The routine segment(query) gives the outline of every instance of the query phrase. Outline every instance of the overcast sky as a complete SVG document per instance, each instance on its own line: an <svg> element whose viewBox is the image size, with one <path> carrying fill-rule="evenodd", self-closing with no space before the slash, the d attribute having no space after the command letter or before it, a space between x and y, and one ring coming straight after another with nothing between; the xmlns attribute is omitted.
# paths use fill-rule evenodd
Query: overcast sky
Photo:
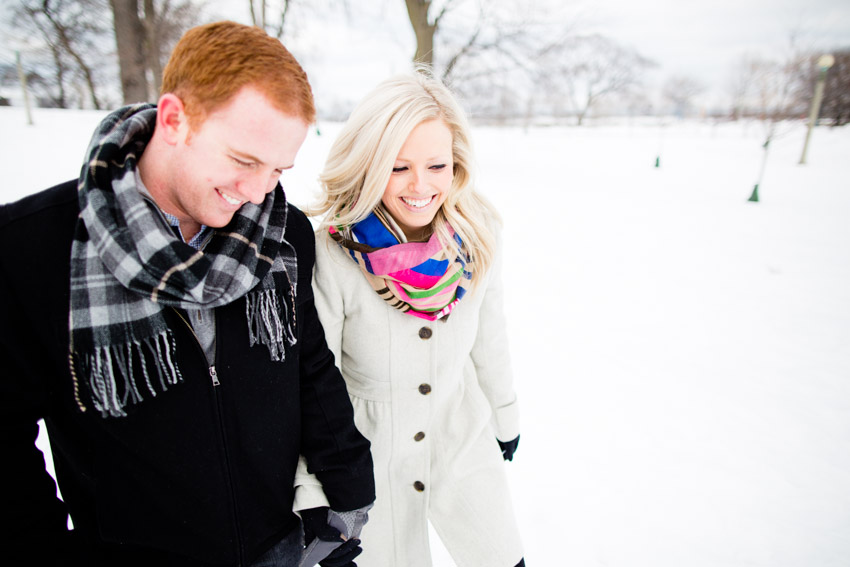
<svg viewBox="0 0 850 567"><path fill-rule="evenodd" d="M642 3L625 0L589 0L583 3L588 7L585 12L588 23L598 26L600 32L632 46L661 65L656 74L662 77L673 74L688 75L721 89L731 74L730 68L745 54L774 57L789 47L792 34L796 35L801 49L850 48L850 0L650 0Z"/></svg>
<svg viewBox="0 0 850 567"><path fill-rule="evenodd" d="M649 0L642 2L630 0L502 0L491 4L514 5L521 14L533 13L553 21L563 21L579 33L597 32L633 48L659 65L647 78L648 83L660 84L671 75L684 75L696 79L708 88L706 104L714 104L724 97L736 61L747 55L779 59L795 33L800 48L825 49L850 46L850 0ZM341 7L335 10L319 9L311 2L313 13L302 17L285 41L308 70L318 98L326 101L336 98L357 100L380 79L406 69L415 47L415 39L409 24L403 0L348 0L349 14L343 15ZM247 1L212 0L211 9L243 22L248 22ZM466 0L470 5L479 0Z"/></svg>

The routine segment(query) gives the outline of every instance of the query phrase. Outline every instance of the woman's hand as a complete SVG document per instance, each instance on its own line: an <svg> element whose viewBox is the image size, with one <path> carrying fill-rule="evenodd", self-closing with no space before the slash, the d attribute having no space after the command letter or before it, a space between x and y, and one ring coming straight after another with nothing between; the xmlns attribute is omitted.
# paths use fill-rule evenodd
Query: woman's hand
<svg viewBox="0 0 850 567"><path fill-rule="evenodd" d="M514 453L517 449L519 441L519 434L515 439L505 442L497 439L499 445L501 449L504 460L508 461L512 461Z"/></svg>

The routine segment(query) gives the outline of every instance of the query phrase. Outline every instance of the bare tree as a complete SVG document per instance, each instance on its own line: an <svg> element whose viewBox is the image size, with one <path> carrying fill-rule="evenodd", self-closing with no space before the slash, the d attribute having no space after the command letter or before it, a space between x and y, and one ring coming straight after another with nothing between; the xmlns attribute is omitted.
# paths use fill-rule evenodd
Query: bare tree
<svg viewBox="0 0 850 567"><path fill-rule="evenodd" d="M642 85L643 73L656 65L636 51L622 46L603 36L596 34L587 36L578 36L556 44L540 54L541 69L540 82L547 87L544 92L553 93L560 99L566 98L576 116L577 124L581 125L591 109L603 99L614 94L625 95Z"/></svg>
<svg viewBox="0 0 850 567"><path fill-rule="evenodd" d="M760 59L750 59L749 67L752 78L751 100L757 115L764 125L765 139L762 145L764 151L759 176L748 201L759 202L759 186L764 173L772 141L788 132L780 130L780 124L789 117L798 116L805 107L801 107L799 97L795 96L795 91L799 85L800 67L804 59L796 49L796 44L792 34L788 51L783 61Z"/></svg>
<svg viewBox="0 0 850 567"><path fill-rule="evenodd" d="M49 53L49 49L29 48L21 58L21 70L17 69L19 61L14 64L0 64L0 85L7 87L19 87L23 91L22 81L26 83L26 90L38 106L54 108L69 108L73 104L77 102L66 95L64 91L57 94L56 71ZM11 103L7 98L0 96L0 106L7 106Z"/></svg>
<svg viewBox="0 0 850 567"><path fill-rule="evenodd" d="M189 0L145 0L140 4L139 0L110 0L114 21L115 39L118 55L123 98L125 104L143 101L155 101L161 85L163 68L173 46L185 30L197 23L199 16L199 8Z"/></svg>
<svg viewBox="0 0 850 567"><path fill-rule="evenodd" d="M341 9L349 16L349 0L248 0L252 25L262 28L271 36L279 39L283 39L297 29L297 23L301 17L307 18L312 17L325 18L329 11Z"/></svg>
<svg viewBox="0 0 850 567"><path fill-rule="evenodd" d="M540 53L569 34L569 18L561 17L559 11L546 10L545 2L529 2L522 0L405 0L409 19L418 44L412 61L431 66L436 74L453 87L465 100L475 119L525 118L534 108L533 94L536 89L534 83L541 75L538 59Z"/></svg>
<svg viewBox="0 0 850 567"><path fill-rule="evenodd" d="M263 29L270 35L279 39L283 39L287 18L294 3L292 0L280 0L271 3L267 0L248 0L251 16L252 24Z"/></svg>
<svg viewBox="0 0 850 567"><path fill-rule="evenodd" d="M40 55L43 50L38 49L30 52L32 56L28 62L30 68L44 69L44 73L37 71L30 71L25 73L25 80L31 89L36 92L35 96L39 106L47 107L68 108L73 104L68 93L70 89L68 76L72 75L70 63L66 61L67 57L57 42L45 39L46 50L49 54L50 64L46 65L42 64ZM46 80L44 76L52 76L52 80Z"/></svg>
<svg viewBox="0 0 850 567"><path fill-rule="evenodd" d="M600 100L612 94L626 94L640 84L641 72L654 64L635 51L622 47L599 35L579 37L575 34L576 22L545 6L545 2L464 0L404 0L417 43L414 62L429 64L468 101L474 116L502 119L512 116L527 119L531 113L546 110L553 114L565 114L570 110L578 116L579 123Z"/></svg>
<svg viewBox="0 0 850 567"><path fill-rule="evenodd" d="M800 75L805 74L796 57L789 58L782 62L777 60L754 56L743 56L738 60L733 72L734 79L730 86L733 97L732 115L756 117L766 123L778 121L794 114L795 101L800 99L799 87L807 81Z"/></svg>
<svg viewBox="0 0 850 567"><path fill-rule="evenodd" d="M705 87L693 78L679 75L673 75L665 83L662 89L662 95L672 106L673 111L676 116L683 117L687 115L691 112L694 98L705 91Z"/></svg>
<svg viewBox="0 0 850 567"><path fill-rule="evenodd" d="M417 48L412 61L432 66L447 82L519 70L528 73L532 70L534 56L553 38L563 34L565 27L549 14L529 3L504 0L447 0L439 4L428 0L405 0L410 22L417 40Z"/></svg>
<svg viewBox="0 0 850 567"><path fill-rule="evenodd" d="M200 8L190 0L144 0L144 15L143 24L145 32L145 58L148 77L149 93L149 100L156 100L161 87L163 69L174 46L186 30L198 23L200 16Z"/></svg>
<svg viewBox="0 0 850 567"><path fill-rule="evenodd" d="M100 109L102 105L98 92L99 88L93 61L96 61L93 54L97 36L102 36L105 30L94 15L104 8L99 0L22 0L16 9L14 19L17 23L31 28L39 35L49 50L53 63L53 75L58 94L55 99L57 106L68 107L68 77L75 74L85 83L91 105L96 109Z"/></svg>
<svg viewBox="0 0 850 567"><path fill-rule="evenodd" d="M732 105L730 112L731 120L738 120L744 116L747 112L748 98L752 90L753 74L750 65L750 56L746 55L737 60L736 64L732 69L727 85Z"/></svg>
<svg viewBox="0 0 850 567"><path fill-rule="evenodd" d="M432 66L434 62L434 39L442 21L458 3L456 0L448 0L442 4L439 10L435 10L436 13L431 13L432 0L405 0L409 19L416 38L417 46L413 58L414 62ZM477 34L473 33L473 37Z"/></svg>
<svg viewBox="0 0 850 567"><path fill-rule="evenodd" d="M793 114L794 94L796 69L792 63L763 59L755 59L750 62L750 67L753 78L753 100L758 117L771 126Z"/></svg>

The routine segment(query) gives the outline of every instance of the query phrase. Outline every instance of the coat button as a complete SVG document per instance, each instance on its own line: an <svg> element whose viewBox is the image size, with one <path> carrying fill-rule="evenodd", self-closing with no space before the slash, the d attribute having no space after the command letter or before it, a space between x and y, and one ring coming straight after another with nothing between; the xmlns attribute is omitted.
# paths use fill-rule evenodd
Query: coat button
<svg viewBox="0 0 850 567"><path fill-rule="evenodd" d="M413 483L413 487L419 492L423 492L425 489L425 484L420 481L416 481Z"/></svg>
<svg viewBox="0 0 850 567"><path fill-rule="evenodd" d="M428 395L431 391L431 386L426 383L422 383L418 388L419 392L423 395Z"/></svg>
<svg viewBox="0 0 850 567"><path fill-rule="evenodd" d="M425 433L420 431L414 435L414 440L418 442L424 439L425 437Z"/></svg>
<svg viewBox="0 0 850 567"><path fill-rule="evenodd" d="M423 327L419 330L418 334L420 338L424 340L429 339L432 335L432 330L427 327Z"/></svg>

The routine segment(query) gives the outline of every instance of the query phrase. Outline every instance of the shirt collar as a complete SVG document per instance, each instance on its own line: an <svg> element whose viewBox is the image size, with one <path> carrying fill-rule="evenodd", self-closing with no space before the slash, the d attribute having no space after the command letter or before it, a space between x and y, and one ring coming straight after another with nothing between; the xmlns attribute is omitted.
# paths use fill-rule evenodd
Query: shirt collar
<svg viewBox="0 0 850 567"><path fill-rule="evenodd" d="M197 250L201 250L205 246L207 238L212 235L213 229L205 225L201 225L199 230L193 238L186 243ZM163 215L170 225L171 227L175 228L180 238L185 241L185 239L180 228L180 224L178 218L162 210Z"/></svg>
<svg viewBox="0 0 850 567"><path fill-rule="evenodd" d="M181 230L179 220L177 217L163 210L158 206L142 181L139 171L136 168L135 175L135 179L137 188L141 195L151 202L162 215L164 219L174 231L180 239L197 250L203 249L213 232L212 228L202 224L200 229L192 239L186 242Z"/></svg>

